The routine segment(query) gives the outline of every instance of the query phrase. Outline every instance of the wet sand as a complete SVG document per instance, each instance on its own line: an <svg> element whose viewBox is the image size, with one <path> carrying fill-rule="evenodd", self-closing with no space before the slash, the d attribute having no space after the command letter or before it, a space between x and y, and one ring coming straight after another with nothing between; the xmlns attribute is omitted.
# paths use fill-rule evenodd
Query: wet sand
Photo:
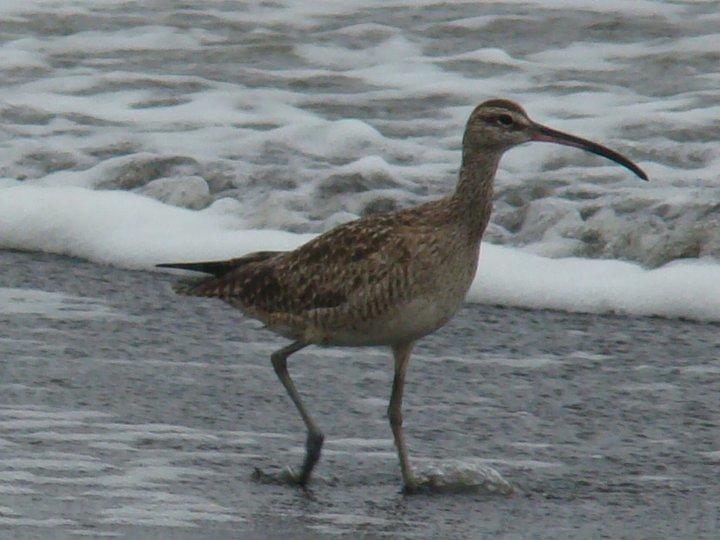
<svg viewBox="0 0 720 540"><path fill-rule="evenodd" d="M717 503L720 498L720 325L674 320L574 314L467 305L446 328L421 342L409 371L404 423L414 463L419 466L455 459L463 466L491 465L517 489L512 497L479 494L403 496L385 410L392 374L389 354L384 349L308 349L292 356L290 371L327 438L310 499L291 487L253 482L253 467L272 468L301 461L304 439L302 424L269 364L269 353L285 343L220 302L174 297L167 274L126 271L53 255L0 252L0 536L19 538L121 537L136 538L311 538L330 536L565 538L712 538L720 527Z"/></svg>

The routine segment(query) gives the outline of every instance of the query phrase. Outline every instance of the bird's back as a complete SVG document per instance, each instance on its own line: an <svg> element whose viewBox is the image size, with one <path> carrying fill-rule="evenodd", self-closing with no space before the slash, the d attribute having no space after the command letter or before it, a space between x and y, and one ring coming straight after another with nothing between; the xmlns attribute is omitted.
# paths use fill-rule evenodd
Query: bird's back
<svg viewBox="0 0 720 540"><path fill-rule="evenodd" d="M447 198L403 211L376 215L342 225L289 252L261 252L228 261L166 265L214 273L212 277L181 285L176 289L182 294L222 298L248 315L262 321L271 329L289 338L314 343L355 345L382 344L412 335L415 339L434 330L453 314L462 300L474 274L477 257L477 243L465 238L453 217Z"/></svg>

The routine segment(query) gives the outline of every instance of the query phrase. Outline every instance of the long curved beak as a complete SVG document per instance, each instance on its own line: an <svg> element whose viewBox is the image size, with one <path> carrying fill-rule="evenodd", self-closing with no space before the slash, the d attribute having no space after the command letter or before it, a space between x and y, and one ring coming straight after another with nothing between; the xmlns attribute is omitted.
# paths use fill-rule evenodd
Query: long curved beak
<svg viewBox="0 0 720 540"><path fill-rule="evenodd" d="M532 137L532 141L547 142L574 147L605 157L625 167L633 172L639 177L645 181L649 180L645 172L638 166L630 160L617 152L599 144L579 137L555 130L539 124L534 124L534 128Z"/></svg>

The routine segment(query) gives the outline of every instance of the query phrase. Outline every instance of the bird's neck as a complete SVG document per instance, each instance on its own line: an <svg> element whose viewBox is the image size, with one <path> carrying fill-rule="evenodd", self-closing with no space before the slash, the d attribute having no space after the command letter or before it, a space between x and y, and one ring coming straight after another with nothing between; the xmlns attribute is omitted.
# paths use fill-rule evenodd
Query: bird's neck
<svg viewBox="0 0 720 540"><path fill-rule="evenodd" d="M494 177L501 157L501 153L484 152L473 155L464 154L460 171L458 183L452 198L453 205L458 213L458 217L464 228L468 232L470 240L474 242L479 242L489 221L492 209L493 187Z"/></svg>

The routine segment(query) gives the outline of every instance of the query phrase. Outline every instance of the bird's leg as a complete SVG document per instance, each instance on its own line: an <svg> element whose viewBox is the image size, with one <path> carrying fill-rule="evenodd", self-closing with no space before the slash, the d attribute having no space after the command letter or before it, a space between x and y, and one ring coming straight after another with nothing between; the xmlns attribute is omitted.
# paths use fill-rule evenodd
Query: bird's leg
<svg viewBox="0 0 720 540"><path fill-rule="evenodd" d="M399 458L405 493L411 493L417 490L417 482L413 474L409 459L402 428L402 401L405 375L414 343L415 342L393 346L394 364L394 377L391 396L387 412Z"/></svg>
<svg viewBox="0 0 720 540"><path fill-rule="evenodd" d="M299 485L305 487L313 469L320 457L324 436L305 408L298 392L289 374L287 367L287 358L292 354L307 346L307 343L295 342L275 352L271 356L272 363L276 373L302 417L308 431L305 456L300 474L295 479Z"/></svg>

